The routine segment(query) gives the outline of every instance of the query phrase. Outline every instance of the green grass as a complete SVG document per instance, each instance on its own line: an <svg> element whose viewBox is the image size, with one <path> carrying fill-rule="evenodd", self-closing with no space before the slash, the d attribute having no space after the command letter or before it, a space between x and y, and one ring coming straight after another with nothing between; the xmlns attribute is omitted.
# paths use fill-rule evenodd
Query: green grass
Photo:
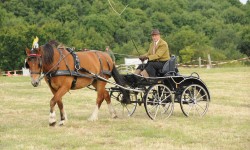
<svg viewBox="0 0 250 150"><path fill-rule="evenodd" d="M64 106L68 116L68 120L65 126L61 127L57 126L53 127L48 127L49 103L52 95L47 85L43 81L41 86L34 88L30 83L30 77L0 77L0 149L46 149L108 149L141 149L145 150L152 149L195 149L212 150L216 149L235 150L250 149L250 67L243 67L241 68L186 69L182 68L179 69L182 74L188 75L192 72L198 72L201 78L207 85L211 94L211 102L207 114L202 118L186 118L181 112L179 104L175 103L175 107L174 114L168 119L163 121L159 120L153 121L148 118L143 106L138 106L136 112L131 118L121 117L117 119L111 119L105 101L99 111L99 120L95 122L90 122L86 120L91 114L95 106L96 93L86 88L68 93L63 97ZM59 115L58 109L56 109L58 121Z"/></svg>

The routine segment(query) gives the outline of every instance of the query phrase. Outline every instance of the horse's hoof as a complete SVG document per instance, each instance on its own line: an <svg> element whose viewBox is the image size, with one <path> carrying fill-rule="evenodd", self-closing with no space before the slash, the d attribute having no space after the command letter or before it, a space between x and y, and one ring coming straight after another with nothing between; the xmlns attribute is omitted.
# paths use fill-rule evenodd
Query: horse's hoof
<svg viewBox="0 0 250 150"><path fill-rule="evenodd" d="M111 118L116 119L119 117L116 115Z"/></svg>
<svg viewBox="0 0 250 150"><path fill-rule="evenodd" d="M49 123L49 126L55 126L56 124L56 122L51 122L53 123Z"/></svg>
<svg viewBox="0 0 250 150"><path fill-rule="evenodd" d="M99 119L97 118L91 117L87 119L89 120L87 121L93 121L91 122L96 121Z"/></svg>
<svg viewBox="0 0 250 150"><path fill-rule="evenodd" d="M59 123L59 126L63 126L65 124L65 120L61 120Z"/></svg>
<svg viewBox="0 0 250 150"><path fill-rule="evenodd" d="M113 114L112 117L114 119L118 118L119 117L115 114Z"/></svg>

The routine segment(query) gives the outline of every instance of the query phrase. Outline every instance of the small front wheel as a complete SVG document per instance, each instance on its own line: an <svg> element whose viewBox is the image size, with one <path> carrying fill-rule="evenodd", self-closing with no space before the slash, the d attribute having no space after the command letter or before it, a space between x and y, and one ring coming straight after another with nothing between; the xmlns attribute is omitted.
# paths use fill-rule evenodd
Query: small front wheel
<svg viewBox="0 0 250 150"><path fill-rule="evenodd" d="M201 117L205 115L208 109L210 98L209 100L209 96L206 90L201 86L197 84L192 84L188 86L183 90L183 91L180 98L180 103L181 109L184 115L188 117L189 116L197 116L197 115Z"/></svg>
<svg viewBox="0 0 250 150"><path fill-rule="evenodd" d="M161 119L165 119L169 117L173 113L174 107L173 95L168 87L162 84L156 84L149 88L144 99L144 106L146 111L148 115L152 120Z"/></svg>
<svg viewBox="0 0 250 150"><path fill-rule="evenodd" d="M119 118L119 116L128 117L132 116L136 109L137 105L137 103L133 103L127 104L122 102L122 98L123 94L119 91L111 91L110 93L110 97L116 100L117 101L112 101L113 105L118 116ZM135 101L136 99L136 95L132 94L130 96L131 101Z"/></svg>

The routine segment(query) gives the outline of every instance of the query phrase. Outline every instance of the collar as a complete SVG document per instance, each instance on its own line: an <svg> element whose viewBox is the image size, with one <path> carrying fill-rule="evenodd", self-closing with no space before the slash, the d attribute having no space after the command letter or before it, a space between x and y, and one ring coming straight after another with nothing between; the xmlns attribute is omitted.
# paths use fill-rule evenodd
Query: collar
<svg viewBox="0 0 250 150"><path fill-rule="evenodd" d="M160 39L154 43L156 43L156 45L159 43Z"/></svg>

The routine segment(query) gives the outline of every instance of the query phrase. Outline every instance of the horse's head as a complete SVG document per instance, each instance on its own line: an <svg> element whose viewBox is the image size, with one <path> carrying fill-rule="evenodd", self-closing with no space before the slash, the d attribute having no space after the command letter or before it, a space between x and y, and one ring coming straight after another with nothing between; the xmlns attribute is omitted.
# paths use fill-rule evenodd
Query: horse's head
<svg viewBox="0 0 250 150"><path fill-rule="evenodd" d="M26 47L26 52L27 56L25 66L30 70L31 82L34 87L37 87L38 86L40 81L40 77L42 73L42 59L41 48L39 47L37 48L32 48L31 50L27 48Z"/></svg>

